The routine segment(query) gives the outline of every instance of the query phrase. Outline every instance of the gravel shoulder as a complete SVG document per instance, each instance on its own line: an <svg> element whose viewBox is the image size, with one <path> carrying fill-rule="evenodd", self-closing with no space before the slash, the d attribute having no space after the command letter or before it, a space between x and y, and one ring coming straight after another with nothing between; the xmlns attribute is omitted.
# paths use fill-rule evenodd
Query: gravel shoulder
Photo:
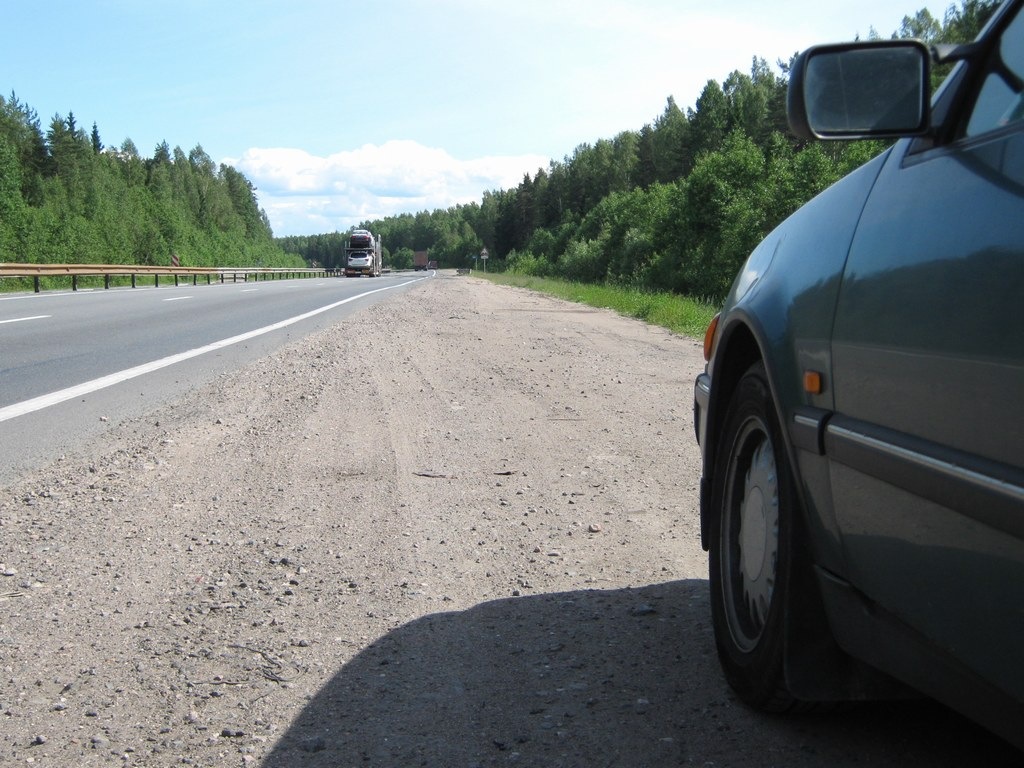
<svg viewBox="0 0 1024 768"><path fill-rule="evenodd" d="M69 456L0 491L0 765L441 766L915 765L1012 764L1021 757L966 722L931 703L878 704L831 716L777 720L750 712L734 701L715 661L697 513L699 462L691 415L692 381L702 366L700 342L609 313L470 278L448 275L433 279L145 416L117 424L83 456Z"/></svg>

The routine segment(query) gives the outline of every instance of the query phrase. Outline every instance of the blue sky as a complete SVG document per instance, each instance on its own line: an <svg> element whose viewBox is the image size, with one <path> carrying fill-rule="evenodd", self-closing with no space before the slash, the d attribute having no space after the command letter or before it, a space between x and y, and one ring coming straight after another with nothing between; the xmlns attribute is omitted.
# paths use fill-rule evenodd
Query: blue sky
<svg viewBox="0 0 1024 768"><path fill-rule="evenodd" d="M342 231L363 220L480 200L484 191L515 186L525 174L571 155L578 145L639 128L660 116L670 94L683 109L693 106L709 78L721 82L734 70L749 72L754 55L773 64L814 43L866 37L872 27L887 38L905 17L925 7L940 20L947 5L908 0L818 0L703 2L683 0L269 0L0 0L6 35L0 50L0 94L12 94L38 112L44 131L54 114L72 114L87 131L96 123L105 145L117 148L128 137L147 158L162 140L187 152L199 144L215 161L234 165L252 181L277 236Z"/></svg>

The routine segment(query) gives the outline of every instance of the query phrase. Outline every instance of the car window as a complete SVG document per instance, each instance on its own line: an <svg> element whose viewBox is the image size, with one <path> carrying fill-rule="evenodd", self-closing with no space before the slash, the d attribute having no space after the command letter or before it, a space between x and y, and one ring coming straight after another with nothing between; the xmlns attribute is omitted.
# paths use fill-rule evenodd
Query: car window
<svg viewBox="0 0 1024 768"><path fill-rule="evenodd" d="M973 136L1021 120L1024 116L1024 14L1018 13L1016 17L1004 31L997 50L988 63L988 69L967 125L966 136Z"/></svg>

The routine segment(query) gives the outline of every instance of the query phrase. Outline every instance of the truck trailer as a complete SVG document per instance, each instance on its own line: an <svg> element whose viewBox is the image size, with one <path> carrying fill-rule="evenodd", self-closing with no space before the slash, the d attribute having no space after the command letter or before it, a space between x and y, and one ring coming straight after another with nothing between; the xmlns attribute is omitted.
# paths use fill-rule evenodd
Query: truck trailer
<svg viewBox="0 0 1024 768"><path fill-rule="evenodd" d="M380 276L382 269L382 258L381 239L367 230L357 229L352 232L346 244L344 273L345 277L366 275L372 277Z"/></svg>

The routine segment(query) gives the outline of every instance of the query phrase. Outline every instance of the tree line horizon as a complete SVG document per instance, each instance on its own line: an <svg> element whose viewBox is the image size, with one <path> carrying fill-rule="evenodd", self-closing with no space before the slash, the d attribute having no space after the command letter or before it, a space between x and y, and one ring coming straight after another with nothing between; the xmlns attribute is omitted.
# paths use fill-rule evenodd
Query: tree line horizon
<svg viewBox="0 0 1024 768"><path fill-rule="evenodd" d="M725 295L736 271L756 244L796 208L886 147L880 142L827 143L798 141L788 130L785 108L790 62L777 62L778 73L756 55L747 74L735 69L721 83L709 79L693 107L682 110L670 95L663 112L641 129L577 146L573 154L526 175L516 188L484 192L480 202L362 222L357 226L383 237L386 267L411 268L415 251L426 250L443 268L471 267L482 249L488 248L489 267L580 282L612 283L715 300ZM89 132L78 126L73 114L53 116L45 133L35 112L14 95L0 98L0 261L47 263L169 264L171 252L181 253L183 266L343 267L346 232L276 237L248 179L230 165L215 165L199 144L188 153L163 141L147 159L128 138L116 149L104 147L96 123ZM918 38L930 43L973 41L999 0L960 0L938 21L925 9L905 18L893 37ZM932 73L937 83L945 72Z"/></svg>

